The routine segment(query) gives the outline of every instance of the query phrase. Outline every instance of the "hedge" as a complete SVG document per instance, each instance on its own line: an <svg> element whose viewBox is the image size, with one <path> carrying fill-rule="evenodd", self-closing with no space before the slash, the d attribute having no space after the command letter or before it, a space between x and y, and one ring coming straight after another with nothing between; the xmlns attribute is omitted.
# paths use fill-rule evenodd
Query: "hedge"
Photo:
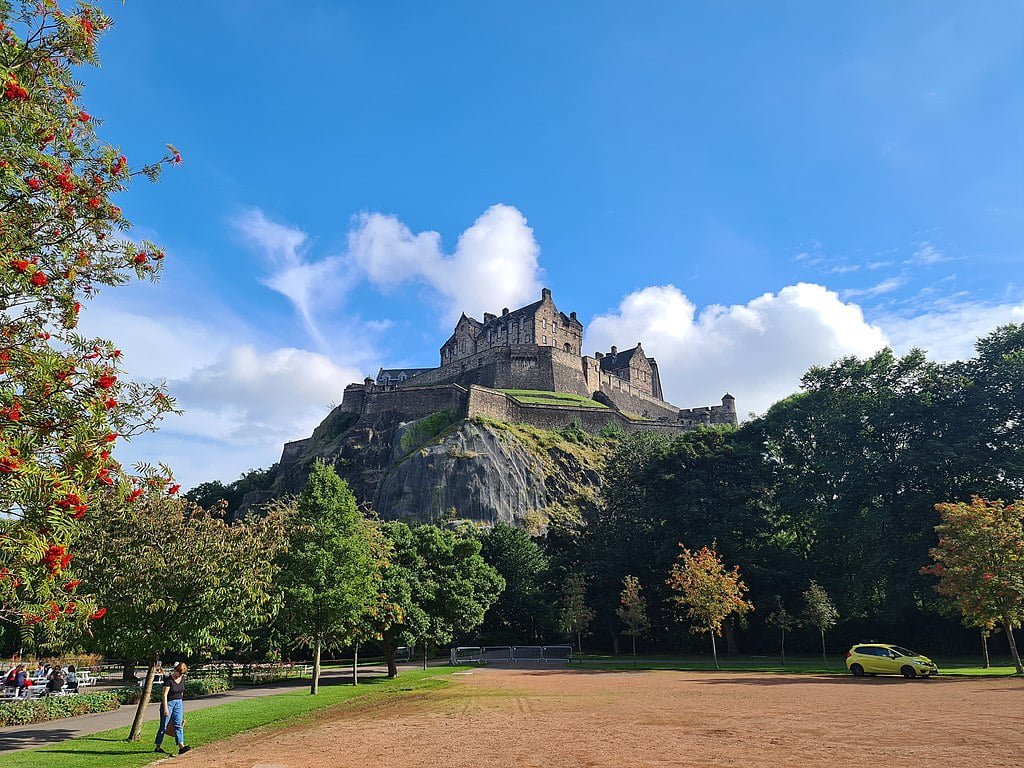
<svg viewBox="0 0 1024 768"><path fill-rule="evenodd" d="M220 693L233 689L234 685L230 678L210 676L196 679L185 680L185 697L189 698ZM130 686L114 689L113 693L122 704L137 704L142 692L141 687ZM154 684L151 701L160 701L162 697L162 690L161 686Z"/></svg>
<svg viewBox="0 0 1024 768"><path fill-rule="evenodd" d="M115 710L121 706L117 696L111 692L97 692L62 696L47 696L36 699L0 702L0 726L21 725L42 722L79 715Z"/></svg>

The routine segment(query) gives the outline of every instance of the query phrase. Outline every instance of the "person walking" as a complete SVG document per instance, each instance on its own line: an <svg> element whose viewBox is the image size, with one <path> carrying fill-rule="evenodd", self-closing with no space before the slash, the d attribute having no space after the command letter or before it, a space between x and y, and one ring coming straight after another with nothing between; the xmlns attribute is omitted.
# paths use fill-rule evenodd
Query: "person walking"
<svg viewBox="0 0 1024 768"><path fill-rule="evenodd" d="M161 700L160 722L155 741L155 753L165 753L162 744L164 738L168 731L172 731L178 748L178 755L187 753L191 748L185 744L184 733L184 722L183 701L187 670L187 664L180 662L175 665L170 674L166 675L163 680L163 688Z"/></svg>

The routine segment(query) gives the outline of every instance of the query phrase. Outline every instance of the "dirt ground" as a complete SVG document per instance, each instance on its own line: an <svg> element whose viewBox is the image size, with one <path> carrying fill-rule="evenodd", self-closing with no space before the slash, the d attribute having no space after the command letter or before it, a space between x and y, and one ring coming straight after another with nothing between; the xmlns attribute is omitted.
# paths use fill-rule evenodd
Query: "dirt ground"
<svg viewBox="0 0 1024 768"><path fill-rule="evenodd" d="M1024 681L1009 679L954 679L916 680L737 673L611 672L487 668L459 675L445 689L337 709L300 728L261 731L199 749L175 761L177 768L356 768L482 768L515 766L547 768L674 766L710 766L830 768L945 766L964 768L1024 765Z"/></svg>

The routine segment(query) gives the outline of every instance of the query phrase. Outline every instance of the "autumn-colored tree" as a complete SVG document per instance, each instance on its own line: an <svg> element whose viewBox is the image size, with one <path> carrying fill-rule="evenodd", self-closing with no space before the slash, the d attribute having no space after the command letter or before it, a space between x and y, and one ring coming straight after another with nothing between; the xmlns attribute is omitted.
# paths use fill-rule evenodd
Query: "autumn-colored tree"
<svg viewBox="0 0 1024 768"><path fill-rule="evenodd" d="M821 641L823 665L827 665L827 659L825 641L825 632L837 623L839 616L838 610L828 593L816 581L811 581L808 590L803 593L804 603L804 615L807 623L819 630Z"/></svg>
<svg viewBox="0 0 1024 768"><path fill-rule="evenodd" d="M623 633L631 637L632 645L633 666L636 667L636 637L651 627L646 610L646 601L642 593L642 588L638 578L629 574L623 580L623 589L620 595L620 604L616 612L619 618L625 626Z"/></svg>
<svg viewBox="0 0 1024 768"><path fill-rule="evenodd" d="M669 599L687 609L685 614L691 624L691 631L697 633L707 631L710 637L715 666L719 668L715 637L721 634L724 620L731 615L744 615L754 608L745 598L747 587L741 579L739 565L727 570L716 550L705 547L695 553L680 544L681 551L673 565L666 583L676 594Z"/></svg>
<svg viewBox="0 0 1024 768"><path fill-rule="evenodd" d="M228 526L221 510L204 510L186 501L153 491L130 505L111 499L99 502L102 506L79 546L82 573L105 607L106 616L93 627L99 650L115 657L148 665L142 693L129 738L137 740L152 689L157 661L222 651L247 641L250 631L269 622L279 604L274 560L284 543L283 523L276 513L251 517Z"/></svg>
<svg viewBox="0 0 1024 768"><path fill-rule="evenodd" d="M934 528L940 540L930 551L933 563L921 570L938 577L937 591L955 601L966 621L985 630L1000 622L1005 631L1018 675L1024 672L1013 633L1024 617L1024 501L1007 503L974 497L970 502L945 503L936 505L942 521Z"/></svg>
<svg viewBox="0 0 1024 768"><path fill-rule="evenodd" d="M152 243L128 240L130 225L112 199L140 174L155 180L163 164L181 160L174 149L161 161L134 169L119 151L96 136L97 120L82 107L75 67L97 64L96 43L111 21L95 4L79 2L66 12L56 0L6 0L0 3L0 272L0 513L0 618L40 631L62 619L88 620L96 606L71 594L71 545L100 492L114 491L121 500L137 499L150 482L165 484L166 471L139 470L144 477L130 477L110 454L117 441L151 428L158 417L173 406L161 388L127 383L121 379L121 354L112 342L86 338L76 332L80 308L104 286L116 286L137 278L155 279L165 254Z"/></svg>
<svg viewBox="0 0 1024 768"><path fill-rule="evenodd" d="M782 602L781 598L778 598L778 608L768 616L766 620L768 624L779 629L781 634L780 649L782 666L786 666L785 643L786 633L799 625L797 618L788 612Z"/></svg>
<svg viewBox="0 0 1024 768"><path fill-rule="evenodd" d="M559 627L571 637L575 636L577 640L577 653L582 656L581 639L587 632L589 625L594 619L597 614L586 604L587 592L586 576L577 572L567 575L563 587L559 620Z"/></svg>

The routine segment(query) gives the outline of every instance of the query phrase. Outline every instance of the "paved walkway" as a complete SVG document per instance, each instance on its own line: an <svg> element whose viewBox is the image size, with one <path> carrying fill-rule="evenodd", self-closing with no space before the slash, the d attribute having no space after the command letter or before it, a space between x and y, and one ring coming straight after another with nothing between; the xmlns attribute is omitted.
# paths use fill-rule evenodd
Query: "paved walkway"
<svg viewBox="0 0 1024 768"><path fill-rule="evenodd" d="M136 705L124 705L120 709L108 712L84 715L40 723L0 728L0 753L43 746L120 727L131 726L136 710ZM235 700L267 696L309 686L310 682L308 678L291 680L271 685L252 687L240 687L224 693L188 700L187 711L193 711ZM350 680L350 670L332 669L322 672L321 680L327 682ZM386 670L382 667L360 665L360 677L367 675L384 674ZM159 715L159 703L148 705L146 712L146 721L158 719Z"/></svg>

